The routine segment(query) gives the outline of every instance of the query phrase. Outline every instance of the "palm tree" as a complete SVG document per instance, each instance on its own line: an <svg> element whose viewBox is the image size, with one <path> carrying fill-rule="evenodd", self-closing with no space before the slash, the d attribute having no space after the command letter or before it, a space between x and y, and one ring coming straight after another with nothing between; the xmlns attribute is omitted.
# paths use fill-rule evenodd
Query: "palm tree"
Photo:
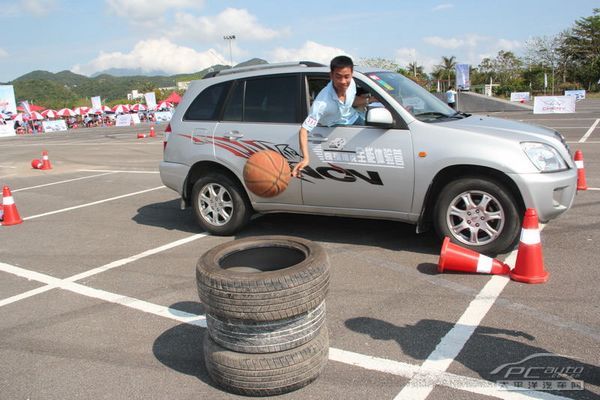
<svg viewBox="0 0 600 400"><path fill-rule="evenodd" d="M440 73L440 79L447 78L448 86L452 85L451 84L451 79L454 73L456 65L456 57L452 56L448 57L442 56L442 63L436 66Z"/></svg>
<svg viewBox="0 0 600 400"><path fill-rule="evenodd" d="M419 66L415 60L414 62L412 62L407 65L407 72L415 77L423 75L424 71L423 66Z"/></svg>

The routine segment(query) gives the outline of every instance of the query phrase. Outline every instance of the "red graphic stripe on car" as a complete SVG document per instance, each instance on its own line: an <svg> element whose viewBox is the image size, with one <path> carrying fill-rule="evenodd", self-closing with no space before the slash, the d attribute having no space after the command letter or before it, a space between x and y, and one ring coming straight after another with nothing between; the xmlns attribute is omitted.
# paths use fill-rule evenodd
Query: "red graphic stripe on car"
<svg viewBox="0 0 600 400"><path fill-rule="evenodd" d="M244 158L248 158L253 154L256 152L251 152L250 154L246 154L246 152L241 152L236 148L232 146L226 145L228 144L222 143L214 142L214 145L230 152L236 156Z"/></svg>

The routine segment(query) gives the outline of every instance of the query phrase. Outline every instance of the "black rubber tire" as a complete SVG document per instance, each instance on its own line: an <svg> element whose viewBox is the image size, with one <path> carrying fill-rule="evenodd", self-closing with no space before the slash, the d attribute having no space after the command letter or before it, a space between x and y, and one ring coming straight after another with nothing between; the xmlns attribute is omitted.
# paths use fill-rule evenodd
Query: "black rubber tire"
<svg viewBox="0 0 600 400"><path fill-rule="evenodd" d="M205 175L199 178L193 185L191 202L199 225L206 231L212 234L222 236L228 236L234 234L246 225L252 213L252 209L242 188L233 180L225 174L214 172ZM201 210L200 195L204 188L209 185L218 185L226 190L225 199L231 203L231 209L226 209L231 214L229 220L221 225L217 223L212 223L203 216Z"/></svg>
<svg viewBox="0 0 600 400"><path fill-rule="evenodd" d="M267 353L283 351L297 347L313 339L324 324L326 312L325 301L313 310L289 319L274 321L258 322L228 319L222 319L211 314L206 315L208 333L215 342L228 350L245 353Z"/></svg>
<svg viewBox="0 0 600 400"><path fill-rule="evenodd" d="M485 178L473 178L458 179L447 184L442 190L434 208L433 220L436 232L441 238L448 236L452 242L480 253L493 256L511 250L518 243L522 218L518 212L517 203L510 191L505 186L498 182ZM505 216L504 225L498 232L498 237L490 242L485 244L467 243L463 241L453 232L446 219L446 214L454 198L465 192L482 192L490 195L495 198Z"/></svg>
<svg viewBox="0 0 600 400"><path fill-rule="evenodd" d="M213 381L226 390L235 393L250 396L268 396L277 395L293 391L305 386L317 379L327 362L329 345L327 328L323 327L314 339L298 347L281 352L262 354L252 354L232 352L221 347L206 334L204 340L204 355L206 368Z"/></svg>
<svg viewBox="0 0 600 400"><path fill-rule="evenodd" d="M266 236L241 239L219 245L205 253L198 261L196 271L197 286L200 299L207 308L207 312L225 319L237 319L253 321L275 321L291 318L309 312L324 302L329 288L329 263L326 252L320 245L304 239L284 236Z"/></svg>

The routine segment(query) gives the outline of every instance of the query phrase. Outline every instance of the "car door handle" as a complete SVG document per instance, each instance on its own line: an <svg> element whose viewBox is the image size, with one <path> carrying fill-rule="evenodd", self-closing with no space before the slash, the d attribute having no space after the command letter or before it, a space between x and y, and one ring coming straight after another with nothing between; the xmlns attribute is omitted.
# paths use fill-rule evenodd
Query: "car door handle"
<svg viewBox="0 0 600 400"><path fill-rule="evenodd" d="M327 137L311 135L308 135L307 138L309 141L316 142L324 142L328 140L328 138Z"/></svg>
<svg viewBox="0 0 600 400"><path fill-rule="evenodd" d="M244 135L238 131L236 129L225 134L224 137L230 140L238 139L243 137Z"/></svg>

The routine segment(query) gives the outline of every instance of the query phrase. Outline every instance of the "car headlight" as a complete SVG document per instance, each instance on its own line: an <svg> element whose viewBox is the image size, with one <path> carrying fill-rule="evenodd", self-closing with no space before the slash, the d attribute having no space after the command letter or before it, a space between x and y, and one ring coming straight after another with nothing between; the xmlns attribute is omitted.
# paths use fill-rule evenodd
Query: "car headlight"
<svg viewBox="0 0 600 400"><path fill-rule="evenodd" d="M525 153L533 164L537 168L542 172L552 172L567 169L567 165L556 149L549 145L536 142L523 142L521 145Z"/></svg>

